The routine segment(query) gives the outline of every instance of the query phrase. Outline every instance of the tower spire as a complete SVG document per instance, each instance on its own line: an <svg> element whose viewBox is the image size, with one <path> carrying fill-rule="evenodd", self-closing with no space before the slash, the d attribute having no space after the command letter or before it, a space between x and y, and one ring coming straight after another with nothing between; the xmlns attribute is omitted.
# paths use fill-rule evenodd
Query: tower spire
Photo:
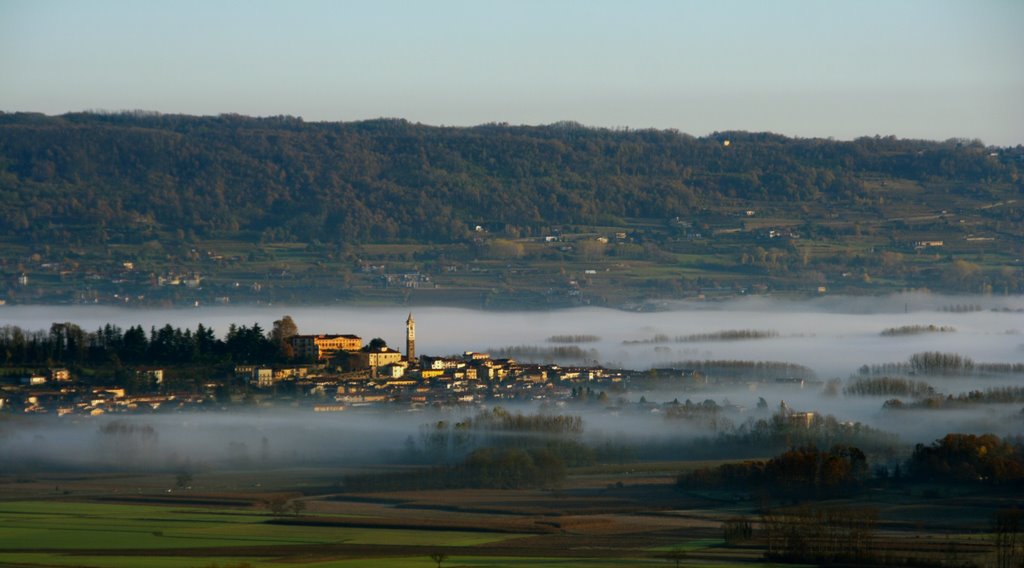
<svg viewBox="0 0 1024 568"><path fill-rule="evenodd" d="M410 312L406 322L406 360L411 364L415 363L416 356L415 355L415 323L412 314Z"/></svg>

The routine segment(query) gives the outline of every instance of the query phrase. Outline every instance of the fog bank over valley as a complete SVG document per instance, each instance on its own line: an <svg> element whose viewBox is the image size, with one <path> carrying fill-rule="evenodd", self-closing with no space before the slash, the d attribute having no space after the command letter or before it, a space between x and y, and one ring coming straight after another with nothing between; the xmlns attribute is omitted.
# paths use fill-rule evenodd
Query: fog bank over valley
<svg viewBox="0 0 1024 568"><path fill-rule="evenodd" d="M1024 360L1024 297L959 297L924 294L903 294L884 297L828 297L799 301L755 297L723 302L680 302L662 305L660 311L631 312L602 308L582 308L552 311L504 312L435 307L412 308L417 324L417 353L437 356L520 347L552 347L549 337L588 335L596 337L568 356L549 349L534 349L535 356L513 355L517 360L638 369L681 365L686 362L704 360L780 361L806 366L823 378L849 375L865 364L905 362L912 354L924 351L953 352L984 363L1018 363ZM105 306L11 306L0 308L0 322L28 329L48 329L53 322L73 321L89 332L108 322L120 325L194 327L201 322L223 336L230 324L249 325L256 322L266 331L285 313L292 316L302 334L351 333L367 339L381 337L394 347L402 347L408 307L349 307L225 306L162 310L117 308ZM726 330L768 331L772 336L748 340L676 340ZM953 332L882 336L885 329L927 325L953 328Z"/></svg>
<svg viewBox="0 0 1024 568"><path fill-rule="evenodd" d="M160 415L113 415L67 419L48 417L15 417L0 421L0 462L13 471L39 464L75 468L97 468L112 467L142 470L201 469L231 467L244 469L253 467L320 464L363 465L377 462L399 451L407 437L416 437L426 420L422 414L395 412L354 412L330 415L284 409L265 409L258 411L228 411L213 413L183 413Z"/></svg>
<svg viewBox="0 0 1024 568"><path fill-rule="evenodd" d="M487 446L503 436L535 437L542 446L545 433L461 432L456 425L487 409L467 408L415 411L379 409L358 409L324 414L285 408L195 413L106 415L97 417L11 416L0 419L0 474L47 468L84 470L183 471L318 466L357 468L403 463L447 463L476 448ZM512 413L581 416L583 432L570 438L576 442L647 458L672 459L762 456L769 449L741 440L750 431L778 419L786 407L791 412L813 411L819 418L831 420L855 439L881 437L869 450L891 456L918 443L927 444L951 432L1018 435L1024 427L1021 404L998 404L942 410L884 410L882 397L824 396L820 389L772 387L753 389L720 389L625 393L612 399L613 406L591 405L556 406L515 402L500 407ZM448 430L439 456L432 438L441 425ZM692 415L677 410L692 404L698 410ZM710 400L718 407L713 413L703 412ZM849 443L839 435L833 443Z"/></svg>
<svg viewBox="0 0 1024 568"><path fill-rule="evenodd" d="M555 362L565 365L601 365L643 371L650 368L705 369L700 372L668 373L647 385L639 373L626 387L586 400L489 403L479 406L419 409L379 406L324 413L281 406L196 413L114 414L96 417L0 416L0 463L7 472L46 466L93 469L192 470L328 464L353 467L378 463L434 463L459 456L487 438L463 433L452 425L496 406L524 414L582 416L583 428L572 439L596 447L629 446L633 452L651 459L714 455L736 445L736 456L764 452L750 438L751 431L778 429L802 413L814 413L822 440L843 440L907 448L955 432L1008 436L1024 432L1024 375L983 365L1024 363L1024 297L951 297L910 294L883 298L824 298L803 302L754 298L718 303L679 303L660 311L629 312L598 308L540 312L495 312L448 308L415 308L418 354L457 355L467 351L511 351L519 361ZM266 330L284 314L292 315L301 333L354 333L368 340L377 336L403 350L404 322L409 308L240 306L168 310L140 310L93 306L13 306L0 308L2 324L45 330L54 322L70 321L92 331L104 324L189 327L204 323L223 335L230 324L258 324ZM925 352L955 354L974 362L970 369L926 368L911 359ZM731 370L728 363L768 361L793 364L760 371ZM802 369L803 377L781 376L774 369Z"/></svg>

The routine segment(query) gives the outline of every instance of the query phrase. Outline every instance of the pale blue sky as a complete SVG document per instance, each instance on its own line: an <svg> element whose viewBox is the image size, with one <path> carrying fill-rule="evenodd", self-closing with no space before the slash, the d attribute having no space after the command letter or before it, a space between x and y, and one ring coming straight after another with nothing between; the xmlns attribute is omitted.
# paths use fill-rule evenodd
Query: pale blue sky
<svg viewBox="0 0 1024 568"><path fill-rule="evenodd" d="M354 120L387 116L431 124L468 125L490 122L538 124L572 119L588 125L673 128L696 135L732 129L845 139L876 134L935 139L968 137L999 145L1024 144L1024 0L633 0L230 1L226 0L0 0L0 110L58 113L89 109L139 109L194 114L298 115L308 120Z"/></svg>

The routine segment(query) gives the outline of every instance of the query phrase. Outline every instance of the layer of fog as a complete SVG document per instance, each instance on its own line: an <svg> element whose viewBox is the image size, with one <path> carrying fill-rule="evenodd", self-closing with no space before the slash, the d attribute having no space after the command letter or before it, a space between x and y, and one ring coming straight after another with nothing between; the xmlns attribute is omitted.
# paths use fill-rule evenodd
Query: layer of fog
<svg viewBox="0 0 1024 568"><path fill-rule="evenodd" d="M516 346L544 346L550 336L587 334L599 336L599 341L581 345L589 353L594 349L596 357L584 360L549 358L563 364L601 364L612 367L639 369L669 366L685 361L722 359L789 362L811 367L820 377L847 376L864 364L905 362L914 353L925 351L955 352L977 362L1008 363L1024 361L1024 297L953 297L925 294L904 294L887 297L830 297L801 302L755 298L724 302L681 302L655 312L630 312L596 307L552 311L500 312L434 307L414 308L417 325L417 353L440 356ZM404 350L404 322L410 309L397 307L351 307L223 306L188 309L135 309L98 306L7 306L0 309L0 323L18 325L27 329L48 329L52 322L72 321L89 332L108 322L120 325L195 327L199 323L213 327L222 337L230 324L270 326L285 313L292 316L302 333L352 333L367 339L381 337L394 347ZM669 338L727 330L776 331L777 337L742 341L642 343L662 334ZM908 325L953 326L957 331L882 338L881 330ZM980 312L952 313L942 309L955 306L981 306Z"/></svg>
<svg viewBox="0 0 1024 568"><path fill-rule="evenodd" d="M265 409L261 410L148 415L134 414L81 417L25 416L0 421L0 472L41 467L136 470L200 471L211 468L246 468L334 464L342 466L371 464L394 459L409 437L416 438L422 426L432 420L419 413L377 412L318 413L289 409Z"/></svg>
<svg viewBox="0 0 1024 568"><path fill-rule="evenodd" d="M49 469L192 472L239 469L328 466L343 470L372 465L400 463L429 451L426 437L440 420L452 425L481 411L477 408L416 411L356 409L328 414L280 407L254 410L194 413L109 415L94 417L17 416L0 419L0 475ZM512 404L504 407L512 412L569 414L583 417L584 431L578 440L598 448L608 443L641 449L661 446L677 448L676 453L661 457L675 459L698 457L686 452L687 444L704 440L703 448L713 447L717 435L730 433L747 422L771 419L783 404L793 411L813 411L822 416L832 415L840 422L857 422L897 435L904 457L915 443L928 444L950 432L1014 435L1024 429L1020 405L993 404L953 410L883 410L884 397L824 396L819 388L761 386L757 387L615 394L607 404L555 406L548 404ZM708 399L723 407L716 415L690 420L670 417L668 403L674 399L701 404ZM493 432L478 435L477 445L486 445L487 436L501 436ZM758 448L736 448L743 455L758 455ZM767 403L767 408L756 408L760 397ZM473 444L460 449L463 454L473 449ZM643 395L649 404L636 404ZM449 460L461 459L461 455L450 455Z"/></svg>
<svg viewBox="0 0 1024 568"><path fill-rule="evenodd" d="M631 312L594 308L538 312L491 312L449 308L415 308L419 354L445 355L519 345L552 347L547 338L559 335L596 335L601 340L579 346L596 351L596 361L610 366L637 369L666 366L690 360L778 361L806 365L824 380L837 376L847 382L861 365L906 362L912 354L924 351L957 353L980 363L1024 363L1024 297L982 297L956 298L928 295L903 295L884 298L822 298L808 302L775 301L761 298L718 303L681 303L657 312ZM353 411L325 414L270 408L252 412L84 417L17 417L0 420L0 469L43 466L184 469L373 463L395 458L419 442L424 425L441 420L457 420L475 411L466 409L443 412ZM716 385L712 375L710 382L643 392L611 393L608 405L556 407L522 406L518 412L557 412L584 416L586 441L621 440L637 443L667 439L693 439L717 434L709 425L665 418L667 402L710 401L738 406L720 414L734 425L771 415L784 400L790 409L834 416L839 422L858 422L899 435L902 444L928 443L950 432L1017 434L1024 429L1020 405L980 404L962 409L918 410L884 410L884 397L826 396L822 385L782 386L765 383ZM90 331L104 324L193 327L201 321L223 335L231 323L271 327L273 321L289 313L304 333L355 333L366 339L380 336L393 346L404 350L404 324L409 308L329 307L209 307L171 310L135 309L94 306L7 306L0 308L0 325L17 325L30 330L49 328L51 323L71 321ZM979 378L918 377L946 396L1001 386L1024 386L1020 375L998 375ZM775 337L734 341L673 342L672 338L728 330L775 331ZM951 326L955 332L882 337L884 329L918 325ZM953 313L943 308L960 305L980 306L982 310ZM625 343L650 340L659 334L670 338L668 343ZM642 407L637 404L641 396L658 406ZM764 398L769 408L756 409L759 398ZM565 364L596 363L564 360Z"/></svg>
<svg viewBox="0 0 1024 568"><path fill-rule="evenodd" d="M783 403L793 412L812 412L822 417L832 416L841 423L858 423L897 435L902 444L929 443L951 432L982 434L993 433L1002 436L1019 434L1024 428L1024 404L977 404L966 408L919 409L886 409L882 406L888 399L899 398L908 403L913 402L910 397L845 395L841 392L827 395L824 385L782 386L767 384L752 384L747 386L713 387L697 390L682 390L666 389L641 394L647 401L661 405L676 400L683 404L687 399L696 404L711 400L720 406L731 405L737 409L721 413L737 426L750 419L764 418L766 413L757 411L757 404L761 398L768 404L768 414L778 412ZM935 387L938 393L955 395L975 388L983 390L991 385L987 380L983 386L963 380L942 380L928 379L927 382ZM991 386L1022 386L1022 377L1015 376L992 382Z"/></svg>

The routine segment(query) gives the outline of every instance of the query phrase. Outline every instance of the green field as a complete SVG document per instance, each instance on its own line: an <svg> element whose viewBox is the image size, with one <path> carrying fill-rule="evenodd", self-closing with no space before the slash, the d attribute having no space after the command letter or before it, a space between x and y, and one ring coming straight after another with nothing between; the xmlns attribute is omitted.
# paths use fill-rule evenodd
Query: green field
<svg viewBox="0 0 1024 568"><path fill-rule="evenodd" d="M93 558L55 554L13 554L0 556L0 560L8 565L33 566L66 566L98 568L134 568L140 566L155 568L279 568L290 564L277 560L263 560L256 558L222 557L207 557L200 560L184 560L180 557L147 556L144 560L134 556ZM653 558L624 560L620 558L579 560L532 557L486 557L454 555L445 560L442 566L465 568L525 568L529 567L572 568L603 568L629 566L672 566L663 559ZM366 559L330 560L320 561L313 559L301 561L301 566L308 568L422 568L436 566L429 556ZM686 561L684 565L688 567L740 568L750 564L742 563ZM761 563L762 567L771 568L784 565L771 563Z"/></svg>
<svg viewBox="0 0 1024 568"><path fill-rule="evenodd" d="M516 535L475 532L312 526L271 524L275 516L223 509L183 508L153 505L131 505L57 501L14 501L0 503L0 564L91 566L168 566L183 566L180 555L162 556L160 551L188 551L204 560L188 560L188 566L233 566L245 563L255 566L281 565L273 561L255 559L275 555L273 548L307 545L380 545L464 547L479 546L512 538ZM210 559L201 549L229 549L244 548L252 551L252 558L220 557L214 550ZM355 566L350 562L331 561L303 564L310 566ZM136 555L145 552L144 560Z"/></svg>
<svg viewBox="0 0 1024 568"><path fill-rule="evenodd" d="M588 568L663 565L665 552L680 551L697 554L688 565L741 566L760 553L733 556L711 529L693 527L690 518L633 518L644 507L616 495L586 497L590 487L608 485L609 476L621 477L620 466L580 471L571 491L583 492L575 497L546 491L449 491L345 497L310 489L323 486L323 470L301 470L261 473L266 493L234 492L247 472L203 474L201 482L205 492L165 493L166 475L93 474L81 476L39 474L30 478L0 478L0 565L31 567L57 566L108 567L264 568L298 565L312 567L433 567L432 553L446 554L443 566ZM676 466L668 462L643 468L642 494L661 501ZM266 501L287 489L290 496L298 496L297 487L314 491L303 498L310 508L300 514L272 514ZM225 505L195 505L204 501L238 503ZM125 494L126 486L140 489Z"/></svg>
<svg viewBox="0 0 1024 568"><path fill-rule="evenodd" d="M497 567L605 568L615 566L673 566L677 554L683 566L731 567L792 565L765 563L767 540L758 499L732 491L681 491L674 483L676 473L722 462L716 460L601 465L575 469L559 490L458 489L348 494L322 482L336 472L313 469L259 472L265 488L255 491L245 480L252 472L208 472L197 476L195 490L166 493L167 474L35 474L31 477L0 477L0 566L33 567L279 568L287 565L317 568L434 567L433 554L445 554L442 567ZM918 565L983 566L993 558L992 514L1021 501L998 490L941 490L943 499L929 497L939 489L898 485L816 504L821 507L876 509L880 518L872 547L900 563L912 558ZM736 543L725 540L723 522L739 518L753 523L753 536ZM269 502L284 491L308 505L301 513L271 513ZM780 501L770 505L776 512L792 505Z"/></svg>

